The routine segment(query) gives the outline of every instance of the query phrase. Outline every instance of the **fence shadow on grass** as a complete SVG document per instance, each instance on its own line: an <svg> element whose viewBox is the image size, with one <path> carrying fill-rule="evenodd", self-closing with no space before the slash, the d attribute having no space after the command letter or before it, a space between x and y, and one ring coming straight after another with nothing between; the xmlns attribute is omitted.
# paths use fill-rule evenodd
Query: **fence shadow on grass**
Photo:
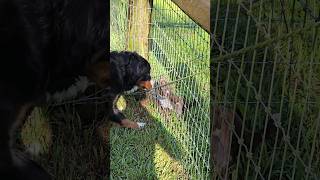
<svg viewBox="0 0 320 180"><path fill-rule="evenodd" d="M119 179L123 178L138 179L187 179L188 177L183 166L181 164L179 157L183 157L183 150L181 146L177 141L155 117L151 115L144 105L147 101L143 101L144 103L133 100L130 98L126 98L126 108L124 112L130 120L141 121L148 123L143 130L134 130L119 128L112 128L111 132L111 175L112 179Z"/></svg>

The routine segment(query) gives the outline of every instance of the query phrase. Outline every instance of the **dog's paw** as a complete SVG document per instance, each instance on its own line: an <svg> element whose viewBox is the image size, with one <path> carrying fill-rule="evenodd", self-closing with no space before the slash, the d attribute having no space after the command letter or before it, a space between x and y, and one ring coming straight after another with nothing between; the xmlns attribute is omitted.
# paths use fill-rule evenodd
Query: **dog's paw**
<svg viewBox="0 0 320 180"><path fill-rule="evenodd" d="M146 124L146 123L141 122L137 122L137 124L139 128L140 129L141 129L145 128Z"/></svg>
<svg viewBox="0 0 320 180"><path fill-rule="evenodd" d="M124 127L132 129L143 129L145 127L146 123L140 122L135 122L127 119L123 119L121 122L121 126Z"/></svg>

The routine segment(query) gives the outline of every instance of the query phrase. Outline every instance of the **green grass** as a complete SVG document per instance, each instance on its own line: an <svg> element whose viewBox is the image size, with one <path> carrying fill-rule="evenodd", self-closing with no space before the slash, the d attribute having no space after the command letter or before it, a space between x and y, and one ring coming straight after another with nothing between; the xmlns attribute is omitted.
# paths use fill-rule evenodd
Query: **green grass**
<svg viewBox="0 0 320 180"><path fill-rule="evenodd" d="M130 120L146 122L147 126L142 130L134 130L119 128L115 127L111 129L111 175L112 179L179 179L187 179L184 168L181 163L173 153L179 149L179 144L163 126L156 117L150 114L148 108L129 98L127 100L127 105L124 112Z"/></svg>

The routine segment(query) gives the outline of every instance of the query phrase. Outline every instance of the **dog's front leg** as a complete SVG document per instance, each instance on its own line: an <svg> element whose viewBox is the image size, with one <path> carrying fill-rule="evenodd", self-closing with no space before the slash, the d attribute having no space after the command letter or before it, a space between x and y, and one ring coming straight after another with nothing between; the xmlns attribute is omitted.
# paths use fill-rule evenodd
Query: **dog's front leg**
<svg viewBox="0 0 320 180"><path fill-rule="evenodd" d="M118 123L120 126L133 129L139 129L144 128L145 124L146 123L139 122L135 122L130 120L126 118L124 114L118 109L116 104L119 98L119 95L116 95L113 100L112 103L112 108L107 108L110 109L111 109L111 117L110 117L112 121Z"/></svg>

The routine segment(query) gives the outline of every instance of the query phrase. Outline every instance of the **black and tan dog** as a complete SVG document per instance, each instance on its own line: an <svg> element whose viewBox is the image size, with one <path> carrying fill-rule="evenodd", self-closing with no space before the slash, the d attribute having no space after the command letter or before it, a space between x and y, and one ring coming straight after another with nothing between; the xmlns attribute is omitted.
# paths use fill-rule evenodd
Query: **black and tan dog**
<svg viewBox="0 0 320 180"><path fill-rule="evenodd" d="M0 179L16 180L45 180L51 178L43 169L34 162L20 155L12 149L15 129L26 117L33 107L45 102L47 93L62 90L69 86L71 80L79 76L84 76L98 85L101 89L107 86L112 87L111 93L115 100L118 94L136 85L144 86L149 89L150 67L144 59L136 54L127 52L109 54L109 29L109 1L103 0L0 0L0 119ZM135 123L128 120L111 104L108 111L113 114L111 118L126 127L138 127Z"/></svg>
<svg viewBox="0 0 320 180"><path fill-rule="evenodd" d="M88 74L88 78L95 82L100 89L105 89L105 93L108 93L105 96L108 101L105 104L108 111L106 112L109 116L112 121L117 123L123 127L132 128L140 128L145 124L131 121L125 118L125 117L118 109L116 105L120 95L127 91L137 88L138 89L145 89L149 90L152 88L150 72L151 68L149 63L141 56L134 52L129 52L125 51L123 52L110 52L110 58L106 61L97 60L99 63L93 65L87 70ZM105 57L105 55L102 55L101 58Z"/></svg>

